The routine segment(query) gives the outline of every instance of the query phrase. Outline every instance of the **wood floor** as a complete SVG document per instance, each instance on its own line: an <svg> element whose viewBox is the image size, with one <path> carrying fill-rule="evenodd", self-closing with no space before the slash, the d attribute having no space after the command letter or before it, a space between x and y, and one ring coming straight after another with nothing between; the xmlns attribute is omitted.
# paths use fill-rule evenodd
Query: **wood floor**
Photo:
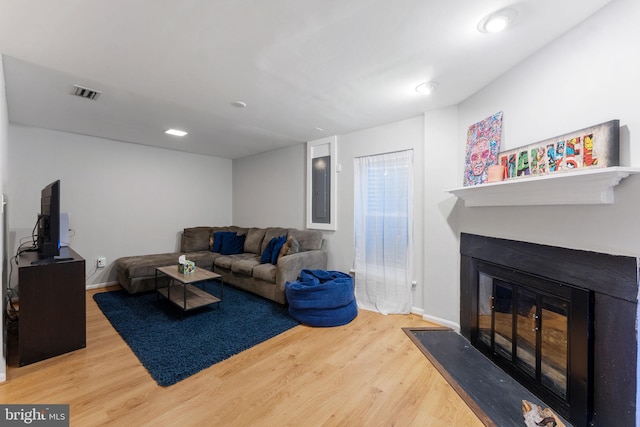
<svg viewBox="0 0 640 427"><path fill-rule="evenodd" d="M87 291L87 348L23 367L17 367L9 354L8 381L0 385L0 402L26 404L70 404L71 426L318 426L482 426L481 422L400 328L431 325L416 316L385 316L363 310L350 325L334 328L315 328L299 326L167 388L158 386L98 308L91 296L104 290Z"/></svg>

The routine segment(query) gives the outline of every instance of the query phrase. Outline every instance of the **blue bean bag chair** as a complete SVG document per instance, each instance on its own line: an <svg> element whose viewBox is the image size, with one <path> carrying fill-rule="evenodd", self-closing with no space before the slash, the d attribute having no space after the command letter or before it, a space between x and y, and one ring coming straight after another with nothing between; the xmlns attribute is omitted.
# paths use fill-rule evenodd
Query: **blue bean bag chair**
<svg viewBox="0 0 640 427"><path fill-rule="evenodd" d="M289 314L298 321L306 325L323 327L344 325L352 321L357 315L357 307L354 295L354 285L352 277L344 273L336 271L302 269L299 280L295 282L286 282L285 291L289 305Z"/></svg>

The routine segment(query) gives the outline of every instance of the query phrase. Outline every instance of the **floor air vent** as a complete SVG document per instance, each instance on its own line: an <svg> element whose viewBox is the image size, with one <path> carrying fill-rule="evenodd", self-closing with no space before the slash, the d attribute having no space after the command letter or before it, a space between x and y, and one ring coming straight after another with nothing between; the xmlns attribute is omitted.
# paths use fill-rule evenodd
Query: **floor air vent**
<svg viewBox="0 0 640 427"><path fill-rule="evenodd" d="M97 100L100 95L102 92L92 89L84 87L78 85L74 85L72 94L80 97L93 100Z"/></svg>

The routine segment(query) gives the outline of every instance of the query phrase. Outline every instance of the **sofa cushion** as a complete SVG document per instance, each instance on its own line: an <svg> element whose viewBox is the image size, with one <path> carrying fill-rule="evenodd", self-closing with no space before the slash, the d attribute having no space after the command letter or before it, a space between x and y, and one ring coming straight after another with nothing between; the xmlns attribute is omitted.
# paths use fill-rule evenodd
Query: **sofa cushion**
<svg viewBox="0 0 640 427"><path fill-rule="evenodd" d="M208 251L199 251L197 252L188 252L184 254L187 260L194 262L197 268L203 268L208 270L212 270L214 260L216 255L212 252Z"/></svg>
<svg viewBox="0 0 640 427"><path fill-rule="evenodd" d="M226 269L230 269L234 259L232 256L228 256L222 255L220 256L215 258L214 262L214 266L217 267L225 268Z"/></svg>
<svg viewBox="0 0 640 427"><path fill-rule="evenodd" d="M193 252L203 250L209 250L209 239L211 231L211 227L193 227L189 228L184 228L181 241L181 252Z"/></svg>
<svg viewBox="0 0 640 427"><path fill-rule="evenodd" d="M230 270L234 262L245 259L250 259L256 256L253 254L241 253L243 254L221 255L215 258L214 262L214 266Z"/></svg>
<svg viewBox="0 0 640 427"><path fill-rule="evenodd" d="M260 264L259 256L255 255L250 258L242 259L237 259L232 262L231 267L231 271L236 274L247 276L252 276L253 270L255 266Z"/></svg>
<svg viewBox="0 0 640 427"><path fill-rule="evenodd" d="M250 228L234 226L230 226L226 228L229 231L234 231L239 235L246 235L249 229Z"/></svg>
<svg viewBox="0 0 640 427"><path fill-rule="evenodd" d="M120 272L127 278L131 278L156 275L155 274L156 267L166 266L176 264L178 263L179 254L175 253L165 253L161 254L157 254L138 256L123 257L116 260L116 269Z"/></svg>
<svg viewBox="0 0 640 427"><path fill-rule="evenodd" d="M237 235L235 231L218 231L213 233L213 244L211 250L214 252L222 252L223 241Z"/></svg>
<svg viewBox="0 0 640 427"><path fill-rule="evenodd" d="M213 262L213 265L215 265L215 259L219 258L217 257L225 256L217 252L208 252L211 254Z"/></svg>
<svg viewBox="0 0 640 427"><path fill-rule="evenodd" d="M224 255L240 254L244 252L244 246L246 235L238 235L234 233L233 235L227 235L223 236L221 248L220 252Z"/></svg>
<svg viewBox="0 0 640 427"><path fill-rule="evenodd" d="M270 263L264 263L266 264L261 264L254 266L253 271L253 277L266 282L270 282L275 284L276 280L276 266Z"/></svg>
<svg viewBox="0 0 640 427"><path fill-rule="evenodd" d="M322 232L314 230L305 230L289 229L289 234L295 238L299 243L300 251L317 250L322 249L323 237Z"/></svg>
<svg viewBox="0 0 640 427"><path fill-rule="evenodd" d="M180 253L164 253L162 254L156 254L137 256L130 256L117 259L115 263L117 272L127 279L142 277L154 276L156 268L159 267L177 264ZM184 254L187 259L194 262L197 268L211 269L213 265L213 260L217 254L207 251L199 251L195 252L188 252Z"/></svg>
<svg viewBox="0 0 640 427"><path fill-rule="evenodd" d="M256 254L261 254L262 241L263 241L265 235L266 229L262 228L250 228L247 232L244 247L244 252Z"/></svg>

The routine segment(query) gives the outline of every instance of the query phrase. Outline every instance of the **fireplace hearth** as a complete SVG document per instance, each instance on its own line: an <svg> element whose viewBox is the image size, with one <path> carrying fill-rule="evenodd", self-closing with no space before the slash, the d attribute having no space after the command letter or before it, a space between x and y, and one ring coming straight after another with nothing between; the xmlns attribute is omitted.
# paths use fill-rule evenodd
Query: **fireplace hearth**
<svg viewBox="0 0 640 427"><path fill-rule="evenodd" d="M462 233L461 238L461 333L479 350L575 425L634 425L636 413L637 330L638 260L633 257L617 256Z"/></svg>

